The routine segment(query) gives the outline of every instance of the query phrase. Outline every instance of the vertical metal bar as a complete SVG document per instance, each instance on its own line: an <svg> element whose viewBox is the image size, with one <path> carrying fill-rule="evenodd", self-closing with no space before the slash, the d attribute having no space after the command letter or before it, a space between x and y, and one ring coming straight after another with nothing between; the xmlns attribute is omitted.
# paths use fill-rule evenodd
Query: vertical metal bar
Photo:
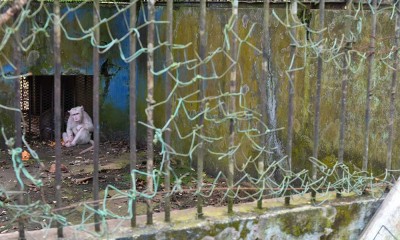
<svg viewBox="0 0 400 240"><path fill-rule="evenodd" d="M201 218L204 216L203 211L203 199L201 195L201 190L203 182L204 155L205 147L205 142L200 138L200 144L197 156L197 193L198 191L197 198L197 218ZM200 22L199 31L200 39L199 54L201 61L204 61L206 54L207 37L206 34L206 0L200 0ZM205 94L206 87L203 79L199 85L199 100L201 100L200 108L200 112L204 111L205 102L203 101ZM204 134L204 116L202 113L199 117L199 126L201 126L200 134L203 136ZM200 76L206 76L206 68L204 62L200 67Z"/></svg>
<svg viewBox="0 0 400 240"><path fill-rule="evenodd" d="M14 103L15 108L21 109L21 81L20 77L21 73L21 49L19 45L20 37L20 32L16 30L13 43L14 55L14 63L16 67L15 72L14 90L15 94ZM22 147L22 134L21 121L22 119L21 112L15 112L14 118L15 134L15 147L19 148ZM19 239L21 240L25 239L25 226L22 218L18 218L18 223ZM18 204L23 205L25 204L25 197L23 193L24 189L20 187L21 193L18 198ZM17 21L18 17L17 13L13 20ZM21 158L21 153L19 157Z"/></svg>
<svg viewBox="0 0 400 240"><path fill-rule="evenodd" d="M54 63L54 106L54 117L55 139L56 144L55 148L56 164L56 178L55 187L56 191L55 195L56 201L56 206L59 210L62 206L62 200L61 185L62 181L61 170L61 49L60 51L61 43L60 13L60 4L59 0L55 0L53 5L54 19L54 35L53 39ZM58 238L63 238L63 230L62 226L58 221L57 226L57 234Z"/></svg>
<svg viewBox="0 0 400 240"><path fill-rule="evenodd" d="M339 163L343 163L344 153L344 143L346 124L346 117L347 97L348 75L348 71L349 63L347 58L349 57L349 48L345 47L345 50L343 58L343 65L344 65L342 81L342 93L341 102L340 119L339 146L338 161Z"/></svg>
<svg viewBox="0 0 400 240"><path fill-rule="evenodd" d="M396 18L394 46L395 50L393 56L393 69L390 95L389 122L389 134L387 154L386 169L391 170L392 168L392 149L394 130L395 108L396 89L397 85L397 74L399 62L398 56L399 50L398 51L399 46L400 34L400 4L398 0L395 5L396 11Z"/></svg>
<svg viewBox="0 0 400 240"><path fill-rule="evenodd" d="M377 9L377 0L372 0L372 7L371 12L372 16L371 29L370 42L368 60L368 67L367 90L366 98L365 119L364 152L362 168L363 171L366 171L368 166L369 142L370 120L370 102L372 95L371 86L371 82L374 77L374 70L373 70L375 55L375 43L376 31Z"/></svg>
<svg viewBox="0 0 400 240"><path fill-rule="evenodd" d="M236 100L233 94L236 93L236 87L237 81L236 83L237 73L237 41L236 37L232 34L232 39L231 52L232 58L235 62L230 74L230 92L231 96L230 97L229 110L229 114L232 115L236 110ZM232 153L229 157L228 176L227 175L228 181L228 187L229 191L228 196L228 213L233 213L233 199L234 201L233 191L234 171L235 157ZM238 18L238 0L234 0L232 3L232 12L233 26L232 31L237 32L238 26L237 22ZM235 121L232 116L230 119L229 133L230 131L229 144L229 148L232 149L235 143Z"/></svg>
<svg viewBox="0 0 400 240"><path fill-rule="evenodd" d="M166 62L167 66L172 65L173 61L172 55L173 33L173 1L167 1L167 20L168 22L166 34L166 39L169 44L166 49ZM165 197L165 206L164 210L165 212L165 221L170 223L170 213L171 209L170 196L171 196L170 189L171 189L170 184L170 156L168 152L166 153L165 170L165 180L164 185L166 194ZM166 73L165 94L166 98L171 92L171 77ZM166 123L170 119L172 110L171 101L166 102ZM168 146L171 145L171 133L168 129L165 133L165 141Z"/></svg>
<svg viewBox="0 0 400 240"><path fill-rule="evenodd" d="M290 52L290 60L291 62L289 68L288 91L289 95L288 104L288 117L287 148L288 162L289 170L292 171L292 155L293 133L294 108L294 93L295 89L294 86L295 74L294 69L296 49L297 49L296 44L294 37L296 36L296 31L295 27L291 26L290 33L291 31ZM293 19L297 17L297 0L294 0L291 4L291 9L290 13ZM285 199L285 204L290 204L290 197L286 196Z"/></svg>
<svg viewBox="0 0 400 240"><path fill-rule="evenodd" d="M98 204L99 196L99 180L98 176L99 168L99 80L100 82L99 76L100 72L99 65L99 54L96 46L93 46L93 116L94 132L93 136L94 140L94 146L93 161L94 165L93 176L93 192L94 208L96 212L94 216L95 227L95 231L98 232L100 231L100 217L97 212L99 208L99 202ZM100 13L99 0L93 0L93 26L98 25L100 17ZM100 28L96 27L94 31L94 44L99 44L100 40Z"/></svg>
<svg viewBox="0 0 400 240"><path fill-rule="evenodd" d="M342 81L341 96L340 119L339 142L338 163L343 164L344 153L345 131L346 127L347 99L348 78L349 67L351 55L349 54L349 50L351 50L352 44L352 38L350 30L350 22L347 20L345 24L346 44L344 49L343 62L343 72ZM351 13L352 0L350 0L347 4L348 13L346 14L350 15ZM340 188L337 194L337 198L341 196L340 192L341 190ZM342 177L342 172L339 167L339 177Z"/></svg>
<svg viewBox="0 0 400 240"><path fill-rule="evenodd" d="M262 77L260 83L259 89L260 93L260 102L262 118L262 123L267 124L268 119L267 115L268 115L267 111L268 107L267 96L267 83L269 76L268 77L269 59L268 52L270 44L269 40L270 36L269 29L270 15L269 10L270 12L270 4L269 0L264 0L263 11L263 25L262 50L263 54L262 65ZM259 177L262 177L264 170L264 163L267 158L267 153L263 154L264 158L263 157L258 160L258 167ZM263 191L261 191L260 198L257 202L257 208L262 209L262 201ZM267 146L267 136L263 134L262 139L262 146ZM260 189L262 189L263 181L260 181Z"/></svg>
<svg viewBox="0 0 400 240"><path fill-rule="evenodd" d="M323 46L321 45L319 49L317 64L317 71L316 92L315 107L314 130L313 153L314 158L318 159L319 134L320 116L320 103L321 95L322 75L323 67L322 52ZM322 44L323 32L322 30L324 27L325 1L326 0L320 0L319 5L319 26L320 30L319 37L320 44ZM317 167L314 163L312 170L312 179L316 181L317 175ZM315 200L316 192L312 191L311 195L313 200Z"/></svg>
<svg viewBox="0 0 400 240"><path fill-rule="evenodd" d="M136 147L137 124L136 123L136 62L136 58L129 63L130 73L129 71L130 83L129 87L130 93L129 92L130 100L129 109L130 131L130 173L136 169L137 160ZM137 0L131 0L132 5L130 9L130 27L131 29L136 27L137 11ZM132 215L131 220L131 227L136 227L136 195L131 198ZM130 36L130 55L135 54L136 50L136 32L132 32ZM133 184L136 184L136 179L132 179L132 189L134 188Z"/></svg>
<svg viewBox="0 0 400 240"><path fill-rule="evenodd" d="M147 39L148 43L147 46L148 50L147 57L147 107L146 111L147 115L147 123L150 127L154 125L153 120L153 105L155 101L153 97L154 91L154 77L152 71L154 68L153 54L154 48L154 23L155 17L154 13L155 9L155 0L149 0L147 4L148 4L148 19L149 23L147 31ZM153 181L152 177L154 153L153 152L153 140L154 136L153 129L147 127L147 175L147 193L151 195L153 192ZM153 218L152 199L146 199L147 207L147 225L153 224Z"/></svg>

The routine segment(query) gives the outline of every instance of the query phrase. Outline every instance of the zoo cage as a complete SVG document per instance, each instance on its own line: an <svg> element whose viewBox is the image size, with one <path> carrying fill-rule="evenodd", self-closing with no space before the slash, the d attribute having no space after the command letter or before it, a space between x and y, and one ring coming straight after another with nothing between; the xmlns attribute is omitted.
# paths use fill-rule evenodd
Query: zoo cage
<svg viewBox="0 0 400 240"><path fill-rule="evenodd" d="M23 77L21 80L21 107L27 127L27 134L31 137L38 137L40 133L39 128L40 119L46 111L53 109L54 103L54 76L48 75L32 75L34 76ZM68 115L66 112L73 107L78 106L83 106L90 116L92 113L92 98L93 94L92 87L92 76L86 75L70 75L70 76L61 76L61 98L63 119L67 119ZM64 129L64 124L61 125Z"/></svg>

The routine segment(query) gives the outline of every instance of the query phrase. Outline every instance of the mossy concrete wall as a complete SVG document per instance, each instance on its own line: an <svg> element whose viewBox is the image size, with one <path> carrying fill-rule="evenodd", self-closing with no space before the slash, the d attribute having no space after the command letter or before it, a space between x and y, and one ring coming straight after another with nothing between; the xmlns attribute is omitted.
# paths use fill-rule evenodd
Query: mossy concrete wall
<svg viewBox="0 0 400 240"><path fill-rule="evenodd" d="M245 96L246 107L256 112L261 112L260 98L256 94L260 81L267 81L269 101L273 103L268 108L269 113L268 126L273 129L287 127L287 90L288 84L286 72L289 66L290 37L286 28L275 17L271 16L270 28L271 54L269 79L263 79L261 72L262 55L251 46L261 49L263 9L259 5L240 5L239 12L238 36L242 39L248 37L246 43L241 44L238 66L240 73L238 88L247 85L252 93ZM129 68L127 63L121 59L121 53L127 56L129 52L129 41L126 39L119 44L114 45L108 52L101 54L100 131L105 138L110 139L129 136ZM296 71L293 156L293 170L312 168L308 159L312 154L316 67L315 54L308 48L299 48L295 65L302 70ZM374 65L373 94L371 98L371 123L369 155L370 159L368 169L377 173L384 172L388 135L388 123L389 89L392 73L386 62L377 60ZM338 67L340 60L324 62L322 93L321 101L320 160L329 166L337 161L341 88L342 70ZM361 168L362 152L362 141L364 134L364 110L366 95L366 78L368 70L365 58L355 56L352 60L348 91L348 107L345 143L345 162ZM83 29L88 29L92 23L92 5L88 3L75 12L68 13L62 22L65 29L61 42L62 75L92 75L92 48L89 39L78 41L70 40L83 35L78 24L83 24ZM183 50L174 50L174 60L179 63L197 58L199 9L197 5L181 5L177 4L174 9L174 43L183 45L192 44ZM352 31L358 33L353 49L367 49L370 38L369 12L365 11L362 19L349 18L343 10L327 10L325 14L327 47L333 47L337 39L341 39L346 21L351 21ZM53 75L53 61L52 40L44 31L36 35L35 45L28 51L24 53L22 73L30 72L34 75ZM213 52L224 44L224 30L231 14L230 4L225 5L210 5L207 10L208 52ZM217 54L213 59L213 65L208 66L207 71L210 77L216 74L221 78L207 82L206 96L213 96L229 91L229 76L221 74L231 65L228 57L223 54ZM376 51L378 60L391 46L394 26L390 11L379 13L377 31L379 38ZM138 120L145 123L146 91L146 54L141 54L137 60L137 100ZM101 44L112 42L112 37L120 37L127 33L128 28L123 24L130 16L126 14L120 14L105 24L101 25ZM286 130L271 133L276 135L272 144L273 154L270 160L278 160L287 154L285 147L286 140ZM205 136L228 136L230 124L205 122ZM205 171L211 172L226 168L226 158L218 161L214 155L206 152ZM182 135L190 134L198 122L187 120L182 111L175 119ZM250 143L243 141L238 152L244 152L235 156L238 166L250 157L254 158ZM172 135L176 151L187 153L192 141L179 139L177 131L173 128ZM155 77L155 95L158 102L165 98L164 83L165 75ZM0 103L10 105L8 99L12 99L12 88L3 81L0 85ZM155 49L155 67L158 72L165 67L165 46ZM400 167L400 138L396 138L393 146L393 169ZM206 146L211 152L226 152L229 146L226 140ZM188 81L199 72L187 70L185 65L178 68L180 80ZM155 125L160 128L164 123L164 108L160 107L155 110ZM111 17L116 11L115 5L102 5L101 18ZM194 84L184 88L180 88L175 97L185 96L199 89L198 85ZM166 20L165 6L157 6L156 11L156 20ZM312 28L317 28L318 10L311 10L310 23ZM145 143L145 127L138 123L138 142ZM162 43L165 39L166 24L158 24L158 36ZM305 29L297 28L297 36L300 43L304 43L307 36ZM197 103L185 105L190 115L196 115L199 108ZM36 22L41 26L46 23L47 13L43 11L37 17ZM21 30L22 37L26 37L32 27L31 23L27 23ZM146 28L140 28L140 40L144 47L146 43ZM285 9L274 9L274 14L283 20L286 15ZM142 8L138 14L138 24L143 24L146 10ZM3 125L11 125L10 117L0 112ZM7 56L12 56L12 47L10 43L3 53ZM10 65L2 66L5 72L13 71ZM400 121L395 121L395 129L400 129ZM66 13L67 9L63 4L62 13ZM400 109L400 102L396 102L396 108ZM209 103L211 107L218 103ZM215 115L222 114L216 111Z"/></svg>
<svg viewBox="0 0 400 240"><path fill-rule="evenodd" d="M131 229L129 218L109 220L101 225L102 232L95 233L93 225L78 225L64 228L64 239L117 239L160 240L165 239L184 240L189 239L194 240L198 239L205 240L225 240L246 239L250 240L261 239L269 240L296 239L310 240L325 239L344 239L348 240L357 239L366 225L382 202L384 198L361 197L336 199L332 197L322 196L320 200L326 200L323 204L313 206L309 204L309 196L294 196L291 201L292 205L285 207L283 199L269 199L263 201L264 209L257 209L255 202L234 205L234 214L228 216L226 207L204 207L205 219L196 219L196 209L191 209L171 211L171 223L164 222L164 213L155 213L153 217L154 225L146 225L146 215L137 217L137 227ZM40 239L44 237L51 239L56 239L56 228L27 232L27 239ZM18 239L18 232L0 235L6 239Z"/></svg>
<svg viewBox="0 0 400 240"><path fill-rule="evenodd" d="M214 239L302 239L306 240L319 239L357 239L363 229L366 225L381 202L380 200L372 199L359 199L352 201L340 201L327 205L316 206L306 205L294 207L279 207L265 211L264 213L258 212L247 213L240 212L231 217L227 216L208 219L193 225L189 222L180 225L180 229L172 225L159 229L152 227L147 227L135 234L133 239L205 239L209 240Z"/></svg>

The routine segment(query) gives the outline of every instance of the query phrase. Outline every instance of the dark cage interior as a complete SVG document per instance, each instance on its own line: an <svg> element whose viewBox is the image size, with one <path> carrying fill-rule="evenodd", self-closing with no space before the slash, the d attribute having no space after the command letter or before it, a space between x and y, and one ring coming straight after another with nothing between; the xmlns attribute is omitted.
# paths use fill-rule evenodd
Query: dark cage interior
<svg viewBox="0 0 400 240"><path fill-rule="evenodd" d="M27 133L29 136L34 138L39 137L43 140L49 140L54 138L53 108L54 104L54 76L49 75L43 76L29 76L21 79L21 106L27 126ZM91 116L93 107L92 104L93 97L92 76L84 75L78 75L74 76L61 76L61 100L62 110L61 108L63 122L62 125L62 131L65 131L65 125L68 118L68 113L67 111L76 106L83 106L86 112ZM48 132L44 133L44 129Z"/></svg>

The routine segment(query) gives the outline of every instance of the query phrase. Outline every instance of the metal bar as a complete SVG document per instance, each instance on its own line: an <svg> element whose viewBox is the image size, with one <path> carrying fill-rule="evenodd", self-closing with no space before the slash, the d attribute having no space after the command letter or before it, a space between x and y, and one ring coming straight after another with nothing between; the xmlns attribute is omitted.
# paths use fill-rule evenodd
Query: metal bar
<svg viewBox="0 0 400 240"><path fill-rule="evenodd" d="M267 82L270 77L268 73L269 66L269 60L268 51L270 48L270 39L269 41L270 35L269 29L270 15L270 0L264 0L263 11L263 26L262 49L263 58L262 63L262 77L259 84L260 84L259 88L260 94L262 121L265 124L267 124L268 119L268 115L267 108L268 110L267 93ZM264 170L264 163L267 159L267 153L264 153L265 158L259 158L258 163L258 169L259 177L262 177ZM257 202L257 208L262 209L262 196L264 192L262 190L260 198ZM261 140L262 142L262 146L267 146L267 136L263 135ZM263 189L263 181L260 181L260 188ZM264 132L262 124L261 126L261 132Z"/></svg>
<svg viewBox="0 0 400 240"><path fill-rule="evenodd" d="M292 37L291 35L290 48L290 58L291 64L289 68L288 89L289 96L288 97L288 117L287 148L288 162L289 170L293 169L292 168L292 155L293 135L293 131L294 109L294 86L295 74L293 70L295 62L294 57L295 59L296 49L297 49L294 37L296 36L296 29L292 26L290 30ZM297 2L296 0L290 5L291 9L290 14L294 16L291 17L296 18L297 16ZM285 199L285 204L289 204L291 199L287 196Z"/></svg>
<svg viewBox="0 0 400 240"><path fill-rule="evenodd" d="M56 174L56 178L55 187L56 191L55 195L56 201L56 206L59 210L62 206L62 199L61 186L62 182L61 163L61 49L61 38L60 15L60 4L59 0L55 0L53 5L54 19L53 41L54 63L54 106L54 120L55 140ZM57 234L58 238L63 238L63 229L62 225L58 221L57 226Z"/></svg>
<svg viewBox="0 0 400 240"><path fill-rule="evenodd" d="M172 65L173 61L172 55L173 33L173 1L168 1L167 6L167 21L170 23L167 25L166 38L168 45L166 49L166 62L167 66ZM168 152L166 153L165 170L165 178L164 185L166 194L165 199L165 205L164 209L165 213L165 221L170 223L170 213L171 209L170 196L171 196L170 191L171 186L170 181L170 156ZM166 98L171 92L171 84L172 80L169 74L166 74L165 93ZM166 102L166 121L168 121L172 114L172 110L171 101ZM167 146L171 146L171 131L167 130L165 133L165 141Z"/></svg>
<svg viewBox="0 0 400 240"><path fill-rule="evenodd" d="M93 137L94 141L93 164L94 164L93 171L93 192L94 208L96 212L94 216L95 229L96 233L100 231L100 217L97 211L98 211L99 207L98 203L99 197L99 134L99 80L100 82L99 76L100 72L99 63L99 54L96 46L93 46L93 118L94 130ZM98 25L100 17L100 13L99 0L93 0L93 25ZM100 39L100 30L98 26L94 31L94 43L99 45Z"/></svg>
<svg viewBox="0 0 400 240"><path fill-rule="evenodd" d="M396 14L394 48L395 50L393 56L393 71L392 76L390 101L389 114L390 114L389 119L389 130L388 147L387 152L386 169L391 170L392 168L392 149L394 134L395 107L396 92L397 84L397 74L399 62L398 56L399 50L398 51L399 46L400 34L400 4L397 0L396 5Z"/></svg>
<svg viewBox="0 0 400 240"><path fill-rule="evenodd" d="M129 63L129 75L130 81L129 90L130 102L129 107L130 133L130 172L132 175L132 171L136 169L137 160L136 147L137 126L136 119L136 106L137 102L136 93L136 58ZM131 29L136 27L137 11L137 0L131 0L132 5L130 9L130 27ZM131 227L136 227L136 196L132 196L131 201L132 212L131 223ZM131 55L135 54L136 50L136 39L137 35L134 31L130 36L130 53ZM136 179L132 179L132 184L131 188L134 189L136 183ZM135 192L131 194L136 194Z"/></svg>
<svg viewBox="0 0 400 240"><path fill-rule="evenodd" d="M364 171L366 171L368 166L369 142L370 120L370 102L372 95L371 86L371 82L374 77L374 71L373 69L375 57L375 43L376 31L377 9L377 0L372 0L372 7L371 12L372 16L371 29L370 41L368 61L368 67L367 90L366 99L365 116L365 120L364 151L362 169Z"/></svg>
<svg viewBox="0 0 400 240"><path fill-rule="evenodd" d="M348 19L345 24L346 44L344 49L343 62L343 74L342 78L341 99L340 114L339 141L338 163L343 164L344 153L345 133L346 125L347 103L347 95L349 67L351 55L350 56L349 51L352 47L352 40L353 42L352 36L350 30L350 26L351 24ZM351 11L352 1L350 0L348 4L348 15L351 15ZM338 168L339 178L342 176L342 169ZM336 196L339 197L341 196L340 189Z"/></svg>
<svg viewBox="0 0 400 240"><path fill-rule="evenodd" d="M197 194L197 218L201 218L204 217L203 210L203 199L201 195L201 190L203 182L204 155L205 147L205 143L203 139L200 139L200 144L199 149L197 155ZM202 62L206 56L207 43L206 26L206 0L200 0L200 21L199 32L200 38L199 55ZM199 85L199 100L203 100L205 95L206 83L203 79ZM204 136L204 116L202 113L199 117L199 126L202 127L200 131L200 135ZM204 77L206 74L206 67L204 62L200 67L200 75ZM202 101L200 105L200 112L204 112L205 102Z"/></svg>
<svg viewBox="0 0 400 240"><path fill-rule="evenodd" d="M14 63L16 67L15 72L14 90L15 94L14 103L15 108L21 109L21 81L20 77L21 73L21 49L19 45L20 35L19 31L16 30L13 43L14 55ZM15 138L15 147L20 148L22 147L22 130L21 126L22 116L22 112L16 111L14 116ZM25 232L25 227L23 218L19 216L18 221L18 225L19 239L22 240L26 239ZM22 185L20 189L21 192L18 197L18 204L22 206L25 204L25 197L23 193L24 189ZM18 13L14 17L14 21L17 21L18 17ZM19 154L19 158L21 159L21 154Z"/></svg>
<svg viewBox="0 0 400 240"><path fill-rule="evenodd" d="M318 159L319 136L320 114L321 91L323 66L322 53L323 46L320 46L318 55L317 66L317 73L316 90L315 109L314 128L313 151L313 158ZM319 5L319 27L321 32L319 34L319 41L322 45L323 33L324 24L325 6L325 0L320 0ZM312 179L315 180L317 179L317 167L314 163L312 170ZM313 201L315 200L316 192L312 190L311 197Z"/></svg>
<svg viewBox="0 0 400 240"><path fill-rule="evenodd" d="M228 172L227 178L229 191L228 198L228 213L233 213L233 199L234 201L233 191L234 171L235 157L232 153L229 157L229 161ZM231 52L232 58L235 62L230 74L230 94L236 93L236 88L237 80L236 82L237 74L237 45L238 45L236 37L232 33L232 40ZM238 0L234 0L232 3L232 12L233 26L232 30L236 33L238 32ZM230 119L229 132L230 133L229 140L229 148L232 149L235 143L235 121L232 116ZM236 110L236 101L235 96L230 96L229 110L229 114L232 115Z"/></svg>
<svg viewBox="0 0 400 240"><path fill-rule="evenodd" d="M149 23L147 31L147 46L148 50L147 57L147 107L146 111L147 115L147 124L150 126L154 126L153 119L153 105L156 101L153 99L154 89L154 77L152 71L154 68L153 54L154 48L154 33L155 25L154 27L155 11L155 0L150 0L148 6L148 19ZM152 176L154 155L153 150L153 140L154 136L153 129L148 127L147 130L147 175L147 193L152 195L153 191L153 181ZM153 224L153 218L152 199L146 199L147 207L147 225Z"/></svg>

